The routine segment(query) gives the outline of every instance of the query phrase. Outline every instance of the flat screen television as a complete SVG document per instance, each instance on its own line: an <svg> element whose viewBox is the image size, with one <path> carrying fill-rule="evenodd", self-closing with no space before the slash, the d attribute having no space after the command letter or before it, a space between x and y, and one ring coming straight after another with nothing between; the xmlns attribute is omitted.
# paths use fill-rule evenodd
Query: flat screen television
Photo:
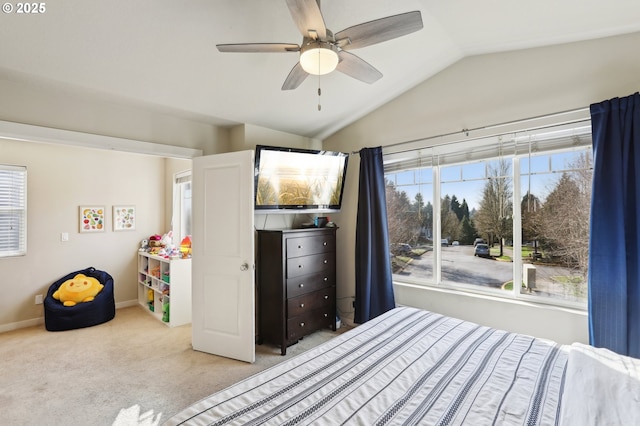
<svg viewBox="0 0 640 426"><path fill-rule="evenodd" d="M335 212L340 210L341 206L348 161L348 153L258 145L256 149L255 164L255 210L259 213L291 213L295 212L316 213Z"/></svg>

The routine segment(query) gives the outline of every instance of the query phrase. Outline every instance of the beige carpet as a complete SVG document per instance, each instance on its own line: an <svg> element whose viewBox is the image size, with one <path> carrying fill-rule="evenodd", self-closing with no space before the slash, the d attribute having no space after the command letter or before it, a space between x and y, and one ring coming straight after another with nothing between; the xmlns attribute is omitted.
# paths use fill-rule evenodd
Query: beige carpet
<svg viewBox="0 0 640 426"><path fill-rule="evenodd" d="M226 386L300 353L333 337L344 328L335 333L330 330L316 332L289 348L285 357L281 356L279 347L272 345L256 345L256 363L250 364L191 350L191 325L170 328L154 319L140 306L117 310L115 319L107 323L88 328L61 332L48 332L43 325L0 334L0 423L4 425L112 425L117 418L120 422L138 412L150 424L164 421L183 408Z"/></svg>

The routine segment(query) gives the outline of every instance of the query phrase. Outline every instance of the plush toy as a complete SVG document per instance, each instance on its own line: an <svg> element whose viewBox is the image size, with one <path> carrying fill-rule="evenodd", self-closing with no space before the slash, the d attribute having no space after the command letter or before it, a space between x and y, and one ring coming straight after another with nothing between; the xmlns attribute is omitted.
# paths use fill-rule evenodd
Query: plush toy
<svg viewBox="0 0 640 426"><path fill-rule="evenodd" d="M148 245L153 248L156 247L161 247L162 245L162 236L158 235L160 234L156 234L149 237Z"/></svg>
<svg viewBox="0 0 640 426"><path fill-rule="evenodd" d="M95 278L86 276L83 274L77 274L74 278L66 281L53 293L53 298L62 301L64 306L72 306L82 302L89 302L94 300L96 295L101 291L104 286Z"/></svg>
<svg viewBox="0 0 640 426"><path fill-rule="evenodd" d="M167 322L169 322L169 302L165 301L164 300L162 307L162 313L163 313L162 317L162 321Z"/></svg>
<svg viewBox="0 0 640 426"><path fill-rule="evenodd" d="M191 256L191 238L190 236L185 236L181 242L180 249L183 258L187 258Z"/></svg>

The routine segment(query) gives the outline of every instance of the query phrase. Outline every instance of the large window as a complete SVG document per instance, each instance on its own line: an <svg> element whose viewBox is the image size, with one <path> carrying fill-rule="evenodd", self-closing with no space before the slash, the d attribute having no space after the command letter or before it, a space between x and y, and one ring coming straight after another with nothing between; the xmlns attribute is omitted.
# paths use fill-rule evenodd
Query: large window
<svg viewBox="0 0 640 426"><path fill-rule="evenodd" d="M531 131L394 153L385 154L385 171L391 254L394 280L418 284L433 285L572 306L585 306L587 298L586 284L589 234L589 217L592 169L590 124L586 122Z"/></svg>
<svg viewBox="0 0 640 426"><path fill-rule="evenodd" d="M26 229L27 225L26 216L26 210L27 172L26 167L18 166L14 166L0 165L0 257L24 255L26 252Z"/></svg>

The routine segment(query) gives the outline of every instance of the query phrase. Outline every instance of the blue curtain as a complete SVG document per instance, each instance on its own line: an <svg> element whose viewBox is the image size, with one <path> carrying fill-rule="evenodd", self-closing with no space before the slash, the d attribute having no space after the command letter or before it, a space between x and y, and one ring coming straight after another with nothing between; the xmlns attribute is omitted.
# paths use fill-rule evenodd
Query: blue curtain
<svg viewBox="0 0 640 426"><path fill-rule="evenodd" d="M594 164L591 216L589 270L589 323L590 343L597 347L604 347L621 354L640 358L640 113L640 94L636 93L626 98L616 98L591 105Z"/></svg>
<svg viewBox="0 0 640 426"><path fill-rule="evenodd" d="M356 230L356 293L354 322L361 324L386 312L395 307L390 259L384 173L381 147L375 148L365 148L360 151L360 165L358 207Z"/></svg>

